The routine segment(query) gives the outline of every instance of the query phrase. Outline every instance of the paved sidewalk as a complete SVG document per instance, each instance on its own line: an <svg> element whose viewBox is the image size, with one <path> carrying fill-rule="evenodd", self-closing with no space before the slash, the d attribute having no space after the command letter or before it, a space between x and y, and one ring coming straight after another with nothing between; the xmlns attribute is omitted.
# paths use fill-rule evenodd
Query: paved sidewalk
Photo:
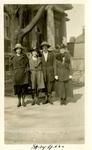
<svg viewBox="0 0 92 150"><path fill-rule="evenodd" d="M76 88L74 91L74 98L72 102L70 102L65 106L61 106L59 101L55 101L53 105L49 104L43 105L38 106L38 105L31 106L30 101L28 103L26 107L17 108L16 106L17 102L17 98L15 97L5 97L5 143L8 144L30 144L37 143L42 144L40 143L47 144L55 143L66 144L80 144L84 143L84 87L79 87L81 88ZM28 97L25 99L28 100Z"/></svg>

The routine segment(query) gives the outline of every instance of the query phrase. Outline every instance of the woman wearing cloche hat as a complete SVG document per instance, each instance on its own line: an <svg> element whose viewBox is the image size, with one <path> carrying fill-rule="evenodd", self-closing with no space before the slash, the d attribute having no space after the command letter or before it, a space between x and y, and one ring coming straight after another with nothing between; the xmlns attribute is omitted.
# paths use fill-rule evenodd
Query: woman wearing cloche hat
<svg viewBox="0 0 92 150"><path fill-rule="evenodd" d="M39 94L40 96L40 91L45 88L43 77L43 75L41 63L41 59L38 54L38 51L36 47L33 47L32 51L31 49L31 54L29 58L29 62L31 74L31 78L32 88L32 105L38 104L39 105L40 105Z"/></svg>
<svg viewBox="0 0 92 150"><path fill-rule="evenodd" d="M15 51L15 55L11 58L11 65L13 69L14 75L14 91L16 96L17 94L18 98L18 102L17 107L20 107L21 105L25 106L25 96L26 90L28 86L28 77L29 65L29 61L27 55L23 53L23 49L24 49L22 45L19 43L18 44L17 43L13 49Z"/></svg>

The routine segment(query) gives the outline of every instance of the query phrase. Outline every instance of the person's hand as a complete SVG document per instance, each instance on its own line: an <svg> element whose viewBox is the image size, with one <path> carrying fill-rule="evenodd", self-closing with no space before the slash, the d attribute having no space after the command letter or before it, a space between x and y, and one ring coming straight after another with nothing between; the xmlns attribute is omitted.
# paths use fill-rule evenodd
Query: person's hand
<svg viewBox="0 0 92 150"><path fill-rule="evenodd" d="M55 79L58 80L58 76L56 74Z"/></svg>
<svg viewBox="0 0 92 150"><path fill-rule="evenodd" d="M72 79L72 75L69 75L69 79Z"/></svg>

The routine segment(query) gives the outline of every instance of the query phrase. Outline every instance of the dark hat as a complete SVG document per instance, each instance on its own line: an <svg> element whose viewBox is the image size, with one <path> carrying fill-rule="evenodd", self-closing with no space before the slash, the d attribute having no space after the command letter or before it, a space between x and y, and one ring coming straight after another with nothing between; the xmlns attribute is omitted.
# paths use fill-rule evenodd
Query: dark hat
<svg viewBox="0 0 92 150"><path fill-rule="evenodd" d="M36 46L34 47L32 47L30 51L31 52L36 51L37 53L37 49Z"/></svg>
<svg viewBox="0 0 92 150"><path fill-rule="evenodd" d="M48 49L51 45L47 43L49 42L44 41L41 43L41 47L45 46L44 45L48 47Z"/></svg>
<svg viewBox="0 0 92 150"><path fill-rule="evenodd" d="M19 48L23 50L24 49L22 45L19 43L17 43L13 49L14 50L18 49Z"/></svg>
<svg viewBox="0 0 92 150"><path fill-rule="evenodd" d="M62 43L60 48L67 48L67 45L63 44Z"/></svg>
<svg viewBox="0 0 92 150"><path fill-rule="evenodd" d="M58 43L56 46L56 49L60 49L60 45Z"/></svg>

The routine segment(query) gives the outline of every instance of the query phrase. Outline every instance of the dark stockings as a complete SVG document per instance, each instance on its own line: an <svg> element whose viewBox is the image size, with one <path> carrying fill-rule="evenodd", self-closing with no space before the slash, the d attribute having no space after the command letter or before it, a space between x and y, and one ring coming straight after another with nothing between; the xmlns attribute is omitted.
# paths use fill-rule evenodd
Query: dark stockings
<svg viewBox="0 0 92 150"><path fill-rule="evenodd" d="M39 90L37 91L38 90L33 90L32 93L32 100L33 98L32 105L38 104L39 105L40 105L39 98Z"/></svg>
<svg viewBox="0 0 92 150"><path fill-rule="evenodd" d="M66 105L66 98L61 98L61 100L60 104L62 105Z"/></svg>
<svg viewBox="0 0 92 150"><path fill-rule="evenodd" d="M18 102L17 107L20 107L21 105L21 93L19 93L18 96Z"/></svg>
<svg viewBox="0 0 92 150"><path fill-rule="evenodd" d="M26 107L24 106L26 106L25 101L25 91L26 90L22 89L22 95L21 93L22 97L22 106Z"/></svg>
<svg viewBox="0 0 92 150"><path fill-rule="evenodd" d="M22 89L21 90L18 94L18 102L17 107L18 107L22 106L20 105L25 106L25 91L26 90ZM21 100L22 98L22 102Z"/></svg>

